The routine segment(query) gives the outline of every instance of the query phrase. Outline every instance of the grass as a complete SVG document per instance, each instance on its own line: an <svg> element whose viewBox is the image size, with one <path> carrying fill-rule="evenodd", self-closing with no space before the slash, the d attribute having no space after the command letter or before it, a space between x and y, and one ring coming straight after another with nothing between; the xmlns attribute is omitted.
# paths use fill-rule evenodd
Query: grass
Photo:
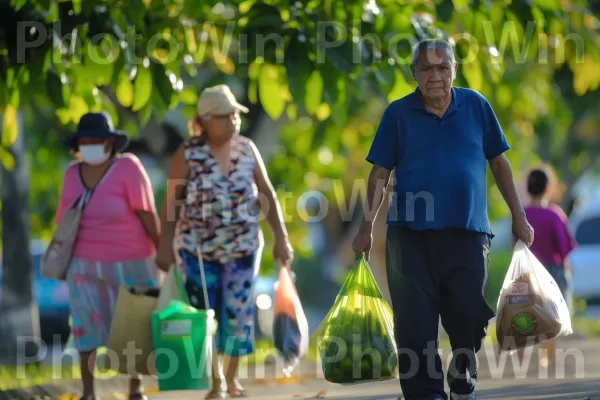
<svg viewBox="0 0 600 400"><path fill-rule="evenodd" d="M36 365L32 364L23 368L17 367L0 367L0 392L2 391L27 388L33 386L49 384L55 381L67 381L80 378L79 367L75 365L68 367L64 366L54 368L49 365Z"/></svg>
<svg viewBox="0 0 600 400"><path fill-rule="evenodd" d="M572 320L573 331L587 339L592 339L600 337L600 320L592 320L575 316Z"/></svg>

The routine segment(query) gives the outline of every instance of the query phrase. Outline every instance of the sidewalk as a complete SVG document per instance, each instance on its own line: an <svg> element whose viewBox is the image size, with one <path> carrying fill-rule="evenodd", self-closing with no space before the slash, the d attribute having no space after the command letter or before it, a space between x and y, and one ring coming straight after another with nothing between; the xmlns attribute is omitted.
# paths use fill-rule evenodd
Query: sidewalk
<svg viewBox="0 0 600 400"><path fill-rule="evenodd" d="M557 344L559 365L555 374L550 374L537 368L537 351L525 357L524 364L519 364L516 356L498 355L493 347L487 347L479 353L479 398L502 400L550 400L585 399L600 400L600 340L586 341L578 339L564 339ZM295 371L292 378L285 379L282 374L275 371L275 365L257 366L240 370L242 382L255 399L306 399L315 398L319 394L328 399L379 399L396 399L400 392L398 380L368 384L345 386L330 384L323 379L319 363L305 361ZM71 394L77 400L81 389L80 381L64 381L26 389L0 393L0 400L31 399L38 396L67 400L66 394ZM103 399L126 399L127 377L120 377L98 380L96 386L98 395ZM206 392L159 392L155 378L147 378L144 382L150 399L163 400L179 398L186 399L202 399ZM441 351L446 370L450 355L448 351Z"/></svg>

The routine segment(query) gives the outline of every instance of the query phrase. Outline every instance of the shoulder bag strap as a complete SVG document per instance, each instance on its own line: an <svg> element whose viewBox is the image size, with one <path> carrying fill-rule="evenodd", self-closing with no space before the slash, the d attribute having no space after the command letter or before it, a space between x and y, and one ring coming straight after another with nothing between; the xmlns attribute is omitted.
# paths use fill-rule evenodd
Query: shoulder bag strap
<svg viewBox="0 0 600 400"><path fill-rule="evenodd" d="M103 181L113 167L117 159L114 159L113 161L104 172L102 176L94 188L85 188L84 193L80 196L78 204L79 211L83 211L87 204L88 204L91 197L94 192ZM82 163L79 166L79 171L81 175Z"/></svg>

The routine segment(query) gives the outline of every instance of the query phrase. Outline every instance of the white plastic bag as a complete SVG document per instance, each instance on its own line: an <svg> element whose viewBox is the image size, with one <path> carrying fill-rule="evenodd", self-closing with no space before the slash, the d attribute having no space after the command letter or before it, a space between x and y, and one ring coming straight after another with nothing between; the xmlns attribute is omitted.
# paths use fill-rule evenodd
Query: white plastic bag
<svg viewBox="0 0 600 400"><path fill-rule="evenodd" d="M518 241L515 247L511 263L503 284L498 301L496 324L497 336L501 351L507 351L511 352L559 337L572 334L571 318L567 304L555 280L546 269L522 241Z"/></svg>

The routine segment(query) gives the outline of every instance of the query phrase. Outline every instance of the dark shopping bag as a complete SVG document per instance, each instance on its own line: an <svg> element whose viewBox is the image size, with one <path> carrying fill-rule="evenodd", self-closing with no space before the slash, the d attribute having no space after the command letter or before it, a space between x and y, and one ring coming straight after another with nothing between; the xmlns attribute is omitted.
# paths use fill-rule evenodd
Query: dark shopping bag
<svg viewBox="0 0 600 400"><path fill-rule="evenodd" d="M275 290L275 301L273 333L275 346L284 363L283 373L288 376L298 364L301 358L305 356L308 351L309 334L308 329L308 323L301 304L299 296L291 275L291 270L287 265L280 268L279 278Z"/></svg>

